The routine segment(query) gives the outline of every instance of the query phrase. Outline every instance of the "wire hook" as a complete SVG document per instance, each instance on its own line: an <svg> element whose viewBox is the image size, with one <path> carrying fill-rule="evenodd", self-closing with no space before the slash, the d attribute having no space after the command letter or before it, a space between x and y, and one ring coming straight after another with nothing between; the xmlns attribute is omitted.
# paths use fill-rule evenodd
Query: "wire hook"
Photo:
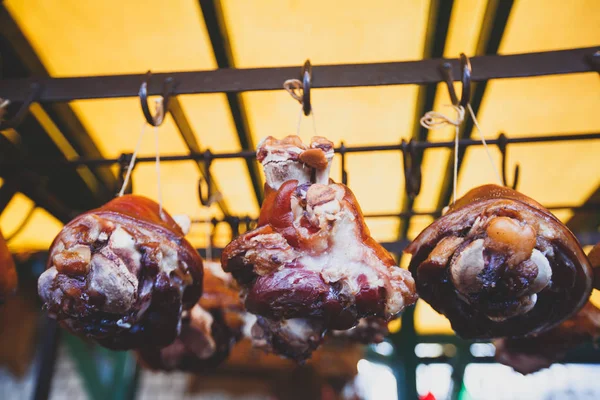
<svg viewBox="0 0 600 400"><path fill-rule="evenodd" d="M514 190L516 190L519 180L520 167L518 163L514 169L513 178L513 183L511 186L507 181L507 149L508 139L504 133L501 133L498 138L498 147L502 155L502 161L501 168L502 180L504 185L510 187Z"/></svg>
<svg viewBox="0 0 600 400"><path fill-rule="evenodd" d="M208 148L203 154L203 159L205 168L204 171L204 178L200 177L198 184L198 193L199 199L201 204L206 207L210 207L216 200L212 193L212 181L210 169L213 159L212 152ZM206 192L205 194L202 188L202 182L204 181L206 185Z"/></svg>
<svg viewBox="0 0 600 400"><path fill-rule="evenodd" d="M305 116L310 115L312 111L311 102L312 67L310 62L307 58L301 70L301 79L290 79L285 81L283 87L290 95L302 105L302 109ZM297 92L301 90L301 95Z"/></svg>
<svg viewBox="0 0 600 400"><path fill-rule="evenodd" d="M453 83L452 64L448 61L444 62L439 69L444 81L445 82L453 105L465 107L469 104L471 92L471 74L472 70L469 58L462 52L460 55L461 81L462 85L461 98L458 99Z"/></svg>
<svg viewBox="0 0 600 400"><path fill-rule="evenodd" d="M227 218L227 223L229 224L231 231L232 240L239 236L240 232L240 218L235 216L232 216Z"/></svg>
<svg viewBox="0 0 600 400"><path fill-rule="evenodd" d="M311 102L311 95L312 73L312 66L309 59L307 59L304 64L301 71L302 75L302 89L303 87L302 103L304 115L306 116L310 115L312 111Z"/></svg>
<svg viewBox="0 0 600 400"><path fill-rule="evenodd" d="M42 87L39 83L32 83L29 93L19 109L13 118L9 120L3 121L0 117L0 131L9 129L13 129L19 126L23 121L29 110L30 105L36 100L39 95L41 91ZM10 104L10 100L6 99L0 99L0 111L4 108Z"/></svg>
<svg viewBox="0 0 600 400"><path fill-rule="evenodd" d="M166 77L163 83L162 102L162 107L156 111L156 115L152 115L148 102L148 96L147 89L148 83L152 75L150 69L146 74L144 79L140 87L139 94L142 110L147 123L155 127L159 126L163 123L165 115L168 109L170 97L174 88L174 81L172 77Z"/></svg>
<svg viewBox="0 0 600 400"><path fill-rule="evenodd" d="M403 158L403 168L405 179L405 189L407 194L411 199L416 197L419 193L421 188L421 180L422 176L421 171L421 166L417 159L417 151L415 143L412 139L408 142L402 138L401 146Z"/></svg>

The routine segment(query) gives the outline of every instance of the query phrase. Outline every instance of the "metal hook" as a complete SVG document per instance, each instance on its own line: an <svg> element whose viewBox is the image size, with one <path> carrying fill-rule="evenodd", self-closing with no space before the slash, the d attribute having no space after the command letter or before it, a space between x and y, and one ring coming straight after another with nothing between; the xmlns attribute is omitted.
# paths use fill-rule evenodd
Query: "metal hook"
<svg viewBox="0 0 600 400"><path fill-rule="evenodd" d="M403 138L401 144L403 159L403 167L405 179L405 189L407 194L410 198L414 198L419 194L421 187L421 168L420 163L417 162L416 146L412 139L407 143Z"/></svg>
<svg viewBox="0 0 600 400"><path fill-rule="evenodd" d="M311 92L310 94L312 79L312 66L309 59L307 59L304 64L301 71L302 79L302 86L303 90L302 101L303 112L305 116L310 115L312 111L311 102Z"/></svg>
<svg viewBox="0 0 600 400"><path fill-rule="evenodd" d="M472 70L469 58L462 52L460 55L461 79L462 86L461 97L462 98L458 99L453 83L452 64L447 61L442 64L439 69L445 83L446 83L451 100L453 105L458 106L466 107L470 101L471 87L471 74Z"/></svg>
<svg viewBox="0 0 600 400"><path fill-rule="evenodd" d="M233 216L231 217L226 218L228 224L230 225L232 237L232 240L238 236L239 236L240 232L240 218L238 217Z"/></svg>
<svg viewBox="0 0 600 400"><path fill-rule="evenodd" d="M0 120L0 131L9 129L13 129L19 126L23 121L29 110L30 105L36 100L39 95L41 91L42 87L39 83L33 83L31 86L30 92L13 118L9 120L5 121ZM4 106L6 106L10 103L8 99L4 101Z"/></svg>
<svg viewBox="0 0 600 400"><path fill-rule="evenodd" d="M520 167L518 163L516 166L513 175L513 183L511 186L507 181L507 166L507 149L508 139L504 133L501 133L498 138L498 147L502 155L501 171L503 183L506 186L510 187L514 190L516 190L519 180Z"/></svg>
<svg viewBox="0 0 600 400"><path fill-rule="evenodd" d="M133 153L123 153L118 157L119 173L120 181L119 188L123 185L129 166L133 157ZM133 178L131 175L128 184L124 191L124 194L131 194L133 191ZM136 166L135 161L132 167L132 173Z"/></svg>
<svg viewBox="0 0 600 400"><path fill-rule="evenodd" d="M213 217L211 220L212 228L209 237L210 243L213 248L214 246L214 245L217 227L219 223L219 220Z"/></svg>
<svg viewBox="0 0 600 400"><path fill-rule="evenodd" d="M254 222L252 218L251 219L248 215L244 217L243 220L245 224L245 231L247 232L253 229L253 222Z"/></svg>
<svg viewBox="0 0 600 400"><path fill-rule="evenodd" d="M205 178L200 178L198 184L198 193L200 202L203 206L210 207L214 201L214 199L212 196L211 178L210 167L213 159L212 154L210 150L206 150L203 155L203 157L205 168L204 172ZM205 195L203 192L202 185L203 180L207 187Z"/></svg>
<svg viewBox="0 0 600 400"><path fill-rule="evenodd" d="M348 175L346 169L346 157L345 159L346 152L346 148L344 142L342 141L340 145L339 151L341 158L341 175L342 183L347 186L348 182Z"/></svg>
<svg viewBox="0 0 600 400"><path fill-rule="evenodd" d="M174 80L170 77L165 78L163 85L162 100L162 109L157 111L156 115L152 115L148 102L147 86L152 74L151 71L148 71L140 87L139 94L142 110L147 123L156 127L160 126L164 120L164 117L168 110L169 101L174 87Z"/></svg>

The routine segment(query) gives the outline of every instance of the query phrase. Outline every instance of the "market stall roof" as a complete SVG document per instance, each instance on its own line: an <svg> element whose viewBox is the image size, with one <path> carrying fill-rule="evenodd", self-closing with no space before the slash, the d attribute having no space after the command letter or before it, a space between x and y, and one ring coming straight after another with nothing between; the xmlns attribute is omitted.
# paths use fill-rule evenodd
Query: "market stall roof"
<svg viewBox="0 0 600 400"><path fill-rule="evenodd" d="M446 2L425 0L366 2L327 2L311 0L266 2L236 1L163 1L127 2L110 0L99 2L31 0L6 0L1 5L24 36L51 77L60 77L215 69L226 61L233 67L299 66L309 57L313 64L331 64L418 60L443 50L439 56L456 57L461 51L470 56L491 52L509 54L594 46L600 37L600 15L596 1L527 0L507 1L459 0ZM485 88L478 114L482 132L489 139L504 131L509 137L599 132L600 82L596 73L490 81ZM315 133L345 145L390 144L412 137L420 107L418 86L391 86L387 87L320 89L313 92L315 119L303 118L299 133L306 140ZM281 136L296 133L300 106L283 90L245 93L228 98L225 94L180 95L179 99L201 148L218 152L239 151L246 142L255 144L266 135ZM546 205L583 204L600 186L600 140L582 142L512 145L508 152L509 165L520 164L519 190ZM72 101L69 105L103 156L114 157L133 151L144 121L137 98ZM347 156L349 183L365 213L397 213L406 208L401 156L398 152L352 154ZM62 223L41 208L32 211L33 201L21 193L14 196L0 217L0 227L5 234L14 231L28 215L28 223L8 243L13 250L47 249ZM221 217L224 211L215 205L206 211L198 202L197 185L201 174L192 160L161 165L162 194L165 208L173 214L186 214L194 218ZM257 216L260 207L253 190L253 178L243 159L215 161L212 170L230 214ZM423 161L423 187L413 206L418 211L433 211L438 204L450 151L446 149L428 150ZM477 185L497 180L482 147L468 150L459 176L458 195ZM161 153L186 153L189 149L169 114L158 132ZM158 186L154 164L140 164L133 172L134 192L156 199ZM395 241L401 232L398 218L379 218L366 221L377 240ZM412 217L407 235L410 240L433 220L428 216ZM190 240L198 247L206 246L207 228L199 224L193 225ZM154 153L154 128L147 127L139 153L149 155ZM59 133L50 137L67 158L85 154L75 152ZM440 85L433 102L435 110L444 111L449 99L446 89ZM430 132L429 141L450 140L454 133L451 128ZM228 242L230 232L222 226L216 236L218 246ZM240 106L243 130L232 116L232 101ZM32 110L33 115L42 125L47 119L43 110ZM565 222L573 216L570 210L555 213ZM337 180L341 174L338 158L331 174ZM495 163L500 163L500 154L494 146L491 150ZM447 13L447 33L439 24ZM434 331L442 326L432 318ZM227 40L216 44L215 35Z"/></svg>

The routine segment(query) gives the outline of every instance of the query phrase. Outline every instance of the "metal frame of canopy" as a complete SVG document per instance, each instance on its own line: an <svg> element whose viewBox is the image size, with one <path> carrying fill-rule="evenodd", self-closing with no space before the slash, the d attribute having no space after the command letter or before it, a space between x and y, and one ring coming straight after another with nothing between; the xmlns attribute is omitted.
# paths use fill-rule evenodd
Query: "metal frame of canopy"
<svg viewBox="0 0 600 400"><path fill-rule="evenodd" d="M172 100L169 109L190 150L190 154L161 156L163 162L196 160L203 176L210 181L210 162L219 159L242 158L248 161L255 157L254 151L247 150L235 153L221 153L201 152L198 144L193 141L193 132L177 101L177 95L197 93L221 93L236 94L241 92L280 89L282 81L299 74L296 67L278 68L232 69L154 74L151 79L145 74L67 78L28 78L0 80L0 94L14 102L23 102L15 117L1 127L16 126L26 115L32 102L38 102L45 105L81 99L131 97L139 95L141 83L147 84L147 95L161 95ZM440 69L444 64L452 66L451 80L461 80L459 59L447 60L436 58L418 61L316 66L312 67L312 89L324 88L413 84L430 85L445 81ZM487 80L600 71L600 47L511 55L485 55L471 58L473 82L483 82ZM403 398L416 398L415 370L417 364L432 360L418 360L414 353L414 344L434 338L418 337L414 329L414 308L403 313L401 331L391 336L397 352L392 364L398 378L398 388ZM45 160L40 158L28 159L16 155L0 163L0 175L14 175L16 171L33 171L40 167L74 168L78 166L99 167L123 162L123 157L110 159L99 158L93 152L74 159L54 158ZM349 147L343 145L336 149L342 158L349 153L379 151L401 151L405 159L405 180L417 179L418 169L406 168L407 157L412 157L412 151L443 147L453 148L454 142L430 142L414 137L414 141L388 145ZM49 323L46 329L36 385L35 400L48 398L55 358L58 333L56 323ZM590 223L600 224L597 190L584 205L555 207L572 209L577 217L570 226L586 244L598 240L597 232L590 232ZM38 176L31 175L31 179L22 181L18 190L32 194L36 203L54 213L60 209L60 220L68 219L67 207L58 199L53 199L36 184ZM502 136L487 142L500 148L510 144L576 140L599 140L600 132L574 135L555 134L543 136L512 138ZM455 371L462 371L471 358L461 345ZM122 372L114 381L119 381L123 398L133 396L130 383L123 383ZM406 243L406 237L400 237L398 241L386 244L391 251L398 253ZM115 357L115 371L124 371L128 362L125 355ZM83 370L89 371L94 362L80 353L78 362ZM90 380L88 389L93 396L107 395L106 388L97 388ZM469 146L482 145L480 141L462 138L459 145L462 150ZM580 362L600 361L597 351L595 357L574 357L569 361ZM410 209L394 216L405 219L417 214ZM137 162L153 162L155 157L138 157ZM453 375L456 385L460 384L463 376L458 372ZM436 338L437 342L454 341L452 337ZM594 216L581 221L580 216L591 212ZM98 374L88 373L83 379L93 379ZM70 348L78 348L79 344L69 342ZM8 151L9 144L3 143L0 147ZM223 209L227 218L240 218L231 215ZM420 156L415 156L415 164L420 165ZM426 215L439 215L439 209Z"/></svg>
<svg viewBox="0 0 600 400"><path fill-rule="evenodd" d="M427 59L418 61L312 66L313 77L311 88L326 88L415 84L420 85L443 82L443 77L440 73L440 66L448 62L452 67L452 79L460 81L460 63L458 59ZM66 102L74 100L138 96L141 83L147 79L146 74L62 78L29 78L0 81L0 91L3 97L15 102L23 101L30 97L32 90L39 91L34 100L40 102ZM169 90L171 95L210 93L233 93L281 89L283 81L298 75L297 67L269 67L248 69L220 69L209 71L200 71L165 73L156 73L148 84L148 95L164 95L164 83L168 78L173 81ZM472 72L471 79L475 82L500 79L589 72L597 71L600 57L598 53L599 47L589 47L576 49L508 55L479 56L471 58ZM39 88L31 88L39 84Z"/></svg>

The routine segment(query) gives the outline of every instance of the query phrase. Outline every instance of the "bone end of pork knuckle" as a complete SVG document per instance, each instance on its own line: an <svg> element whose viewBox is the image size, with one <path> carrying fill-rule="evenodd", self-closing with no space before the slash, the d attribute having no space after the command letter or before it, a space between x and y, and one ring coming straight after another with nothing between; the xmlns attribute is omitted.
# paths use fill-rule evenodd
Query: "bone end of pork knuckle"
<svg viewBox="0 0 600 400"><path fill-rule="evenodd" d="M190 287L188 295L195 298L190 300L195 302L200 295L202 262L198 255L180 247L185 240L180 233L168 232L162 227L157 227L117 213L105 212L99 209L80 216L65 226L52 245L47 269L38 279L38 291L50 316L58 319L63 326L75 333L94 339L106 347L118 349L137 348L143 346L167 345L175 339L179 329L184 293Z"/></svg>
<svg viewBox="0 0 600 400"><path fill-rule="evenodd" d="M301 358L319 343L323 333L329 329L349 329L356 325L362 317L375 316L388 320L416 301L415 285L410 272L397 267L391 255L371 238L358 204L350 190L343 185L330 182L328 175L333 152L333 143L322 137L313 138L310 146L305 145L296 137L292 136L279 140L270 137L259 143L258 158L265 169L269 191L261 212L262 226L237 238L228 245L222 256L223 269L232 273L246 292L245 304L249 311L261 317L256 329L266 336L271 347L293 358ZM285 162L294 173L273 174L271 168L280 168ZM298 337L306 338L300 346Z"/></svg>

